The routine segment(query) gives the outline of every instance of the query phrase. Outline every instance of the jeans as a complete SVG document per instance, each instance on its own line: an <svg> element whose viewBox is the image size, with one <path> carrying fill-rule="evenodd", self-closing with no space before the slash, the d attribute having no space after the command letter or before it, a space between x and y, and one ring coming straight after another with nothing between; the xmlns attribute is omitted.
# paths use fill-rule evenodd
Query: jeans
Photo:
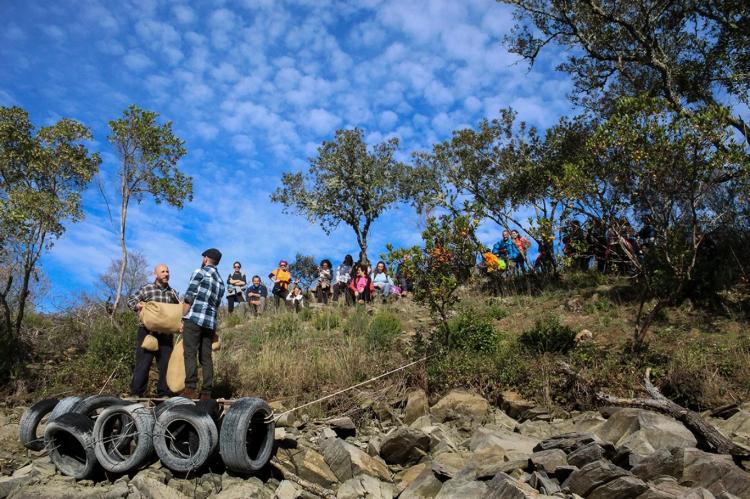
<svg viewBox="0 0 750 499"><path fill-rule="evenodd" d="M169 358L173 349L172 335L166 334L152 333L157 339L160 348L155 352L144 350L141 346L145 337L150 332L142 325L138 329L135 359L135 365L131 387L132 394L138 397L143 397L146 393L150 368L154 358L156 358L159 375L156 392L158 397L168 397L172 395L166 383L166 375Z"/></svg>
<svg viewBox="0 0 750 499"><path fill-rule="evenodd" d="M186 388L195 390L197 385L197 373L196 356L198 356L202 369L203 380L201 392L210 394L213 384L213 372L212 351L211 347L214 333L214 330L199 326L189 319L183 319L183 336L184 358L186 376L185 383Z"/></svg>
<svg viewBox="0 0 750 499"><path fill-rule="evenodd" d="M382 297L383 300L386 300L390 294L391 284L389 283L386 283L382 284L375 284L375 294L380 293Z"/></svg>
<svg viewBox="0 0 750 499"><path fill-rule="evenodd" d="M236 303L238 304L244 302L244 297L240 294L233 294L235 295L231 295L227 296L228 306L228 314L232 314Z"/></svg>

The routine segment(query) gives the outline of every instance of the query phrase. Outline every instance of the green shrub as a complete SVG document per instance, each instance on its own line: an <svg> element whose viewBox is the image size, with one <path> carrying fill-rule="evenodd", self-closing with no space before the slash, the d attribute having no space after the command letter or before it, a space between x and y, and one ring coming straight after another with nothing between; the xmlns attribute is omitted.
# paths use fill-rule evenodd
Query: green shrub
<svg viewBox="0 0 750 499"><path fill-rule="evenodd" d="M315 328L320 331L329 330L337 328L340 324L340 316L332 311L326 310L316 315L314 321Z"/></svg>
<svg viewBox="0 0 750 499"><path fill-rule="evenodd" d="M450 320L448 324L449 332L449 347L452 349L474 352L481 352L490 353L495 351L498 345L499 337L492 324L487 317L466 310Z"/></svg>
<svg viewBox="0 0 750 499"><path fill-rule="evenodd" d="M300 314L290 313L281 313L272 318L267 330L271 335L278 336L293 336L300 332L302 326L302 322L299 317Z"/></svg>
<svg viewBox="0 0 750 499"><path fill-rule="evenodd" d="M239 325L243 322L243 318L238 314L231 314L227 316L226 320L225 327L229 328L238 326Z"/></svg>
<svg viewBox="0 0 750 499"><path fill-rule="evenodd" d="M366 340L369 347L379 349L385 349L391 346L394 340L402 332L402 325L400 321L395 315L388 311L382 310L377 313L373 318L369 326Z"/></svg>
<svg viewBox="0 0 750 499"><path fill-rule="evenodd" d="M345 334L355 336L361 336L366 334L369 330L370 318L365 309L358 306L348 317L344 323L343 330Z"/></svg>
<svg viewBox="0 0 750 499"><path fill-rule="evenodd" d="M307 307L303 307L298 314L301 321L306 322L310 321L313 317L313 313L311 309Z"/></svg>
<svg viewBox="0 0 750 499"><path fill-rule="evenodd" d="M497 320L505 318L508 314L507 310L498 303L494 301L490 301L487 305L483 312L485 316L493 320Z"/></svg>
<svg viewBox="0 0 750 499"><path fill-rule="evenodd" d="M562 324L557 316L548 316L542 319L537 320L535 326L530 330L523 332L519 338L519 342L527 349L541 353L552 352L565 353L574 347L576 333L568 326Z"/></svg>

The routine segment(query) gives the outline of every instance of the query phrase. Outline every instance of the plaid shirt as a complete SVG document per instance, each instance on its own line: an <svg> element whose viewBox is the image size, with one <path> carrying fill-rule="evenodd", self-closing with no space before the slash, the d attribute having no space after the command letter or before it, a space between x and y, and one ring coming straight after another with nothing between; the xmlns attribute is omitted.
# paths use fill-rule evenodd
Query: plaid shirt
<svg viewBox="0 0 750 499"><path fill-rule="evenodd" d="M128 298L127 303L129 308L137 312L136 308L139 302L151 302L149 301L165 303L179 303L179 298L177 292L167 284L165 287L161 287L157 282L153 282L146 285L139 289L140 290Z"/></svg>
<svg viewBox="0 0 750 499"><path fill-rule="evenodd" d="M189 285L184 297L185 303L191 304L191 308L184 318L191 320L197 325L212 330L216 329L217 314L225 289L223 281L214 265L207 265L197 270L192 274Z"/></svg>

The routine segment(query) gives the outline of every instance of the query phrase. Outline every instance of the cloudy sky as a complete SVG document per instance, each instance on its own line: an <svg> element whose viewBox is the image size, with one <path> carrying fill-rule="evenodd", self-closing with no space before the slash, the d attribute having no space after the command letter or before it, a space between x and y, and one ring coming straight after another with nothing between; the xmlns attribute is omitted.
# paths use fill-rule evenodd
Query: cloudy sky
<svg viewBox="0 0 750 499"><path fill-rule="evenodd" d="M103 156L102 173L85 195L86 220L71 226L42 262L52 287L45 301L49 309L64 305L71 292L94 289L98 276L119 253L115 210L118 160L107 143L108 121L118 117L131 102L171 120L176 134L185 140L188 153L179 166L194 177L194 200L181 211L146 201L129 210L128 246L145 254L151 264L163 261L172 267L174 286L182 292L205 247L217 247L226 255L219 268L224 276L237 258L248 273L267 274L280 258L292 259L296 252L331 258L336 265L346 253L357 253L352 230L342 227L329 236L303 218L286 215L268 199L284 171L304 169L322 141L331 138L337 128L363 127L370 145L396 135L401 140L399 158L409 162L411 154L449 137L452 130L474 124L483 117L496 117L499 109L510 105L529 123L545 128L570 111L567 95L572 87L566 75L554 71L559 54L547 50L532 70L503 47L502 39L514 23L510 9L491 0L364 0L357 2L317 0L280 1L258 0L181 3L155 0L109 2L92 0L23 2L11 0L0 3L0 75L0 105L18 105L28 110L34 123L43 126L64 117L76 118L92 129L95 139L89 146ZM371 236L371 259L389 242L400 245L417 243L421 222L412 209L399 206L376 223ZM484 226L483 237L489 244L497 234L496 228Z"/></svg>

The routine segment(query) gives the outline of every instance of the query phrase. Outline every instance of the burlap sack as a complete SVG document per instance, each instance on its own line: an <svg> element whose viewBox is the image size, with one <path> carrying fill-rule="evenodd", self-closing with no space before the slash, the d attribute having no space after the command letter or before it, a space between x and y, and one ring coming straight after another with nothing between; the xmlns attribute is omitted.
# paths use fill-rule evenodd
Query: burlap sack
<svg viewBox="0 0 750 499"><path fill-rule="evenodd" d="M179 334L183 313L183 308L182 304L176 304L156 302L143 302L140 313L140 317L143 324L149 331L161 333L174 334Z"/></svg>
<svg viewBox="0 0 750 499"><path fill-rule="evenodd" d="M212 346L211 344L212 351L219 351L221 347L221 341L218 335L214 333L212 340Z"/></svg>
<svg viewBox="0 0 750 499"><path fill-rule="evenodd" d="M185 388L185 376L184 351L182 337L178 337L171 353L167 369L166 381L169 388L173 393L177 393L182 392Z"/></svg>
<svg viewBox="0 0 750 499"><path fill-rule="evenodd" d="M149 334L145 336L141 346L144 350L153 352L158 351L159 347L157 338Z"/></svg>

